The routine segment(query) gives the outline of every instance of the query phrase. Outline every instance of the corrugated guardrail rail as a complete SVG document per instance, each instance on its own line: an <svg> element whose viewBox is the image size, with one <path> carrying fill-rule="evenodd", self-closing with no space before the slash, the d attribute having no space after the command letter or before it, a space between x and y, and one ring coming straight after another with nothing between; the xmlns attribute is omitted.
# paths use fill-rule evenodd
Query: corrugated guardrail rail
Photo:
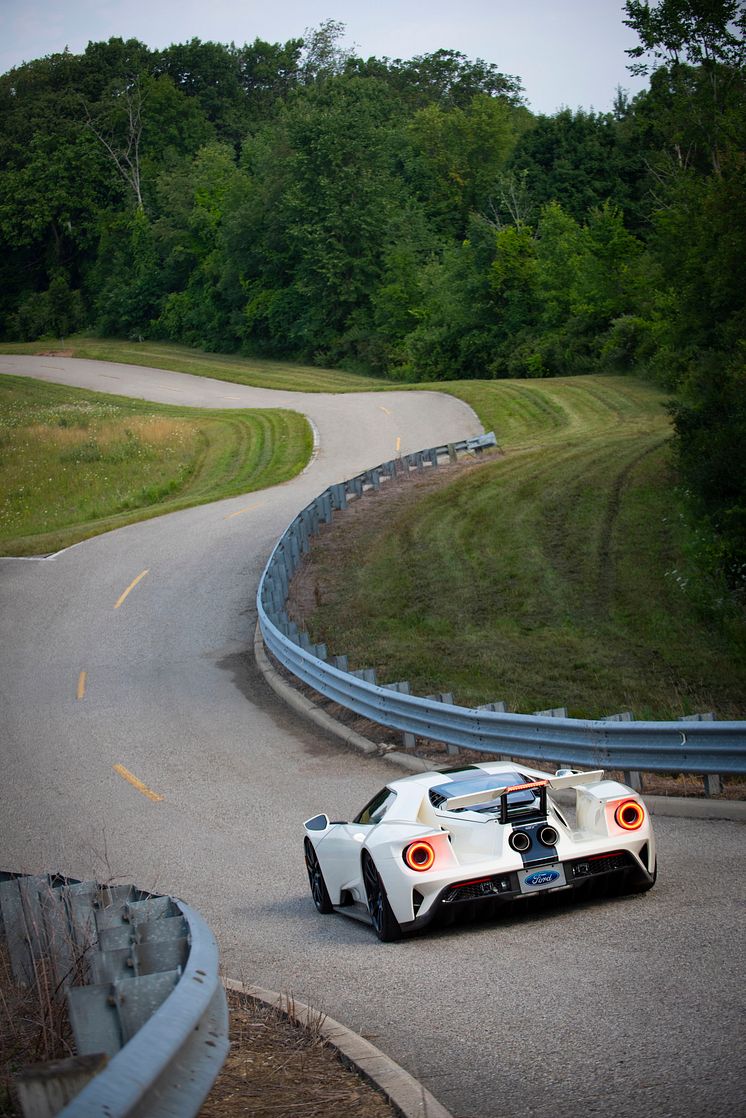
<svg viewBox="0 0 746 1118"><path fill-rule="evenodd" d="M457 452L497 445L492 434L394 459L328 488L298 514L275 546L261 578L257 598L259 624L266 647L287 670L327 698L377 723L420 737L482 752L574 765L638 771L710 774L746 774L746 721L687 720L663 722L622 720L619 716L596 720L507 713L485 708L473 709L410 694L398 684L377 685L374 671L349 672L345 657L330 657L325 645L312 643L307 633L288 617L286 606L290 583L308 549L311 536L332 519L332 511L345 509L349 498L358 498L402 474L437 467L439 459L447 455L454 461Z"/></svg>
<svg viewBox="0 0 746 1118"><path fill-rule="evenodd" d="M156 1116L195 1117L218 1074L228 1052L228 1013L225 992L218 976L218 949L212 933L198 913L176 898L145 893L128 884L107 886L51 875L31 876L2 872L0 876L0 913L14 977L20 985L32 986L45 998L65 997L78 1056L34 1067L19 1075L16 1085L26 1113L57 1113L62 1118L152 1118Z"/></svg>

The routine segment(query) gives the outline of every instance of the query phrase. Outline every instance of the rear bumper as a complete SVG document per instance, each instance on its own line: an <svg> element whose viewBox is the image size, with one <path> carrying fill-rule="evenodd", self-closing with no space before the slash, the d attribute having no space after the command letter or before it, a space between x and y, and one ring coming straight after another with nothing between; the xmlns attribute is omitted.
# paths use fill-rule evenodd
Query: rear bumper
<svg viewBox="0 0 746 1118"><path fill-rule="evenodd" d="M652 883L654 879L638 858L628 851L616 851L605 854L572 859L559 863L564 869L565 881L556 887L549 886L530 894L521 890L518 873L514 872L497 873L450 883L442 888L422 915L416 915L414 919L400 924L403 931L408 932L425 928L447 909L459 910L468 905L477 906L530 899L537 895L573 891L585 891L595 882L623 877L636 884ZM417 906L415 889L415 912Z"/></svg>

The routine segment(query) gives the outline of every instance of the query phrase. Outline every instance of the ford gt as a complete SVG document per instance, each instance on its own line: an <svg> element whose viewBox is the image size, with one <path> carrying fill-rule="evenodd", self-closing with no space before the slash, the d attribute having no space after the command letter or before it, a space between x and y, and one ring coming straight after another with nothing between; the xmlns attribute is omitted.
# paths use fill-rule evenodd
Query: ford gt
<svg viewBox="0 0 746 1118"><path fill-rule="evenodd" d="M427 926L435 917L467 905L520 901L541 893L587 890L593 882L605 881L621 892L643 892L653 887L657 872L655 842L649 813L640 795L630 787L605 777L603 771L583 772L561 769L554 775L508 762L488 762L414 775L390 782L350 821L332 821L323 813L305 821L304 851L312 898L320 914L338 912L369 922L383 942Z"/></svg>

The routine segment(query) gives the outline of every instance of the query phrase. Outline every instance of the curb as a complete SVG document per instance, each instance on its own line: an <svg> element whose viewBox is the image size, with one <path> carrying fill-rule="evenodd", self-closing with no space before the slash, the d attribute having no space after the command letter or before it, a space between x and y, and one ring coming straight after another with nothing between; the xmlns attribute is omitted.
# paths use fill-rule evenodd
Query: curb
<svg viewBox="0 0 746 1118"><path fill-rule="evenodd" d="M254 653L257 664L266 682L277 695L293 709L345 744L350 745L367 755L374 755L412 773L430 771L432 765L419 757L398 751L382 752L376 744L340 723L285 681L271 664L265 650L258 620L254 640ZM746 801L688 797L676 797L645 795L645 801L654 816L729 821L746 823Z"/></svg>
<svg viewBox="0 0 746 1118"><path fill-rule="evenodd" d="M283 679L270 662L265 650L258 620L254 640L254 653L257 664L265 680L274 692L288 705L298 713L304 716L345 744L351 745L365 754L378 754L378 748L375 744L354 731L344 726L321 709L308 698L300 693Z"/></svg>
<svg viewBox="0 0 746 1118"><path fill-rule="evenodd" d="M286 1017L304 1027L311 1025L340 1056L348 1064L378 1089L403 1118L453 1118L452 1114L417 1080L371 1043L332 1018L288 995L228 979L222 979L224 987L278 1010Z"/></svg>

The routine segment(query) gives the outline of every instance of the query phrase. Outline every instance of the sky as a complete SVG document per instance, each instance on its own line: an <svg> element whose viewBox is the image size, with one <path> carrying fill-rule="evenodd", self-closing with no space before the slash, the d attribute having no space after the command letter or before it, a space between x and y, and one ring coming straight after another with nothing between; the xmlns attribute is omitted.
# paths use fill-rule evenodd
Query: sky
<svg viewBox="0 0 746 1118"><path fill-rule="evenodd" d="M89 42L115 37L139 39L154 49L195 38L239 45L257 38L282 43L331 18L346 24L346 34L341 46L354 47L358 55L407 59L443 48L458 50L471 59L480 58L521 79L530 109L548 115L563 107L609 111L618 85L633 94L645 87L645 80L628 74L626 49L637 45L636 35L623 25L623 0L353 0L92 0L0 0L0 74L23 62L67 49L80 54Z"/></svg>

